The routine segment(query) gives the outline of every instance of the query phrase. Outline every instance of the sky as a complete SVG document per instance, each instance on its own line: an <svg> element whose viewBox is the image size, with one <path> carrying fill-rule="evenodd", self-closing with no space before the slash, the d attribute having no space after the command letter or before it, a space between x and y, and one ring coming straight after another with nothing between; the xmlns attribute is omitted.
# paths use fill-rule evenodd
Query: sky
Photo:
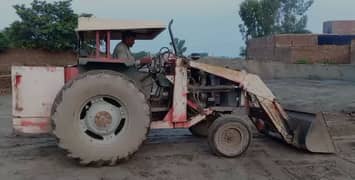
<svg viewBox="0 0 355 180"><path fill-rule="evenodd" d="M238 15L239 5L243 0L73 0L73 8L76 13L90 13L99 18L145 20L160 20L168 24L170 19L174 19L173 30L176 37L186 40L187 54L194 52L207 52L213 56L237 57L239 54L239 48L244 44L237 25L242 23ZM315 2L308 12L308 23L307 28L315 33L322 33L322 22L329 20L355 20L355 0L315 0ZM16 14L12 6L16 4L29 4L33 0L0 0L0 29L7 27L12 22L19 19ZM135 52L143 50L149 51L153 53L157 52L161 47L168 46L170 41L167 30L165 31L154 40L148 41L137 41L132 50ZM49 3L55 0L48 0Z"/></svg>

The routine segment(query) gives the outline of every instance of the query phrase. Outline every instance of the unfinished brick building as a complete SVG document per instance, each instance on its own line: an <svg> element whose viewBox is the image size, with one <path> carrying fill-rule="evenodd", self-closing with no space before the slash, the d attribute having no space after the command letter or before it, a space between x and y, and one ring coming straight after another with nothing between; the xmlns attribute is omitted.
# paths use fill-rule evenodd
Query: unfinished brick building
<svg viewBox="0 0 355 180"><path fill-rule="evenodd" d="M341 34L339 35L348 34L355 34L355 21L349 21L343 20L345 21L327 21L323 23L323 33L328 34Z"/></svg>
<svg viewBox="0 0 355 180"><path fill-rule="evenodd" d="M285 34L253 39L248 41L247 46L247 59L265 61L280 61L288 63L318 63L341 64L355 63L355 21L330 21L324 23L324 34Z"/></svg>

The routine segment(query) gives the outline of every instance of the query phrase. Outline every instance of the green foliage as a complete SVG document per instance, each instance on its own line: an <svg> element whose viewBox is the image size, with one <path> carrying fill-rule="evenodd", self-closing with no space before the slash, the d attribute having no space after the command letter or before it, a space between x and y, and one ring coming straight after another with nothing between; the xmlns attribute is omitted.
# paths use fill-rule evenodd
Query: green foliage
<svg viewBox="0 0 355 180"><path fill-rule="evenodd" d="M240 6L239 14L243 22L244 23L239 25L240 31L246 41L251 38L263 37L264 36L281 33L310 33L306 28L307 21L307 17L305 14L310 7L314 1L312 0L245 0Z"/></svg>
<svg viewBox="0 0 355 180"><path fill-rule="evenodd" d="M311 64L308 59L304 58L305 59L300 59L295 62L295 64Z"/></svg>
<svg viewBox="0 0 355 180"><path fill-rule="evenodd" d="M33 1L28 8L24 4L13 6L17 14L20 18L20 21L13 22L5 31L11 42L14 47L27 48L37 48L49 50L65 50L74 49L76 46L76 36L74 30L76 28L78 15L74 13L71 7L72 0L66 0L50 3L40 0L33 0Z"/></svg>
<svg viewBox="0 0 355 180"><path fill-rule="evenodd" d="M186 41L185 40L181 40L177 38L174 38L174 42L176 46L177 52L176 51L177 55L182 56L187 50L186 46L185 48L185 43ZM171 46L174 46L172 45L174 44L170 43Z"/></svg>
<svg viewBox="0 0 355 180"><path fill-rule="evenodd" d="M0 32L0 52L2 52L6 50L9 46L9 42L7 38L4 34Z"/></svg>
<svg viewBox="0 0 355 180"><path fill-rule="evenodd" d="M240 24L239 27L244 39L247 40L250 38L262 37L267 35L272 34L276 31L277 27L276 26L277 13L280 6L280 0L246 0L241 3L240 7L239 14L244 24Z"/></svg>
<svg viewBox="0 0 355 180"><path fill-rule="evenodd" d="M240 48L240 52L239 56L245 58L247 54L247 51L245 47L243 46L241 47Z"/></svg>
<svg viewBox="0 0 355 180"><path fill-rule="evenodd" d="M132 54L135 59L140 59L144 57L146 57L150 55L150 53L145 51L139 51L141 52L133 53Z"/></svg>
<svg viewBox="0 0 355 180"><path fill-rule="evenodd" d="M279 17L278 21L279 31L281 33L310 33L310 31L306 29L307 21L307 17L305 14L312 5L314 2L314 0L280 0L281 4L281 6L279 10Z"/></svg>
<svg viewBox="0 0 355 180"><path fill-rule="evenodd" d="M82 13L78 16L81 17L85 17L89 18L93 16L93 14L89 13Z"/></svg>
<svg viewBox="0 0 355 180"><path fill-rule="evenodd" d="M323 60L322 64L326 64L330 65L337 64L341 64L339 63L338 62L334 60L326 59L327 60Z"/></svg>

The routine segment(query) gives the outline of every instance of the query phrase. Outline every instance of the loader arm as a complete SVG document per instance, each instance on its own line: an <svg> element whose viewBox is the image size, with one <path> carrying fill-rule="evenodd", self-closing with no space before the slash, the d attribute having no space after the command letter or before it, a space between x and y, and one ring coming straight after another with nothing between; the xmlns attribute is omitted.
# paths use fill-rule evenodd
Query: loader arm
<svg viewBox="0 0 355 180"><path fill-rule="evenodd" d="M282 136L284 140L291 143L292 139L291 138L286 120L288 119L287 115L279 104L276 100L274 95L260 78L256 75L248 73L244 71L239 71L226 68L198 62L194 61L190 61L190 66L192 67L209 73L229 80L238 83L242 87L245 92L255 95L255 96L266 112L278 131Z"/></svg>
<svg viewBox="0 0 355 180"><path fill-rule="evenodd" d="M295 120L290 118L287 113L277 101L275 97L271 91L261 79L257 75L248 73L245 71L241 71L203 63L194 61L189 62L190 67L201 70L214 75L221 77L239 84L241 88L245 91L247 95L252 95L256 100L261 108L266 114L268 121L270 121L285 142L299 148L306 149L312 152L331 153L335 151L334 145L328 132L325 125L324 119L320 119L319 116L315 116L315 118L309 121L305 122L299 119ZM319 143L315 144L318 141L322 141L325 143ZM246 107L250 108L247 102Z"/></svg>

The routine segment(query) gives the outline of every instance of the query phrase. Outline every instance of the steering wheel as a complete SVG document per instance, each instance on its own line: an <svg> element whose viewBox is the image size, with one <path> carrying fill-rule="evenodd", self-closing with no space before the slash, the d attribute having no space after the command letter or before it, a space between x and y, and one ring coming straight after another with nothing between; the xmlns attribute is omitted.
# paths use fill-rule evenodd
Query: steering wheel
<svg viewBox="0 0 355 180"><path fill-rule="evenodd" d="M153 61L150 68L150 72L155 73L160 73L164 71L164 65L166 61L170 58L171 54L171 50L167 47L162 47L159 51L158 55L157 56L153 58Z"/></svg>

